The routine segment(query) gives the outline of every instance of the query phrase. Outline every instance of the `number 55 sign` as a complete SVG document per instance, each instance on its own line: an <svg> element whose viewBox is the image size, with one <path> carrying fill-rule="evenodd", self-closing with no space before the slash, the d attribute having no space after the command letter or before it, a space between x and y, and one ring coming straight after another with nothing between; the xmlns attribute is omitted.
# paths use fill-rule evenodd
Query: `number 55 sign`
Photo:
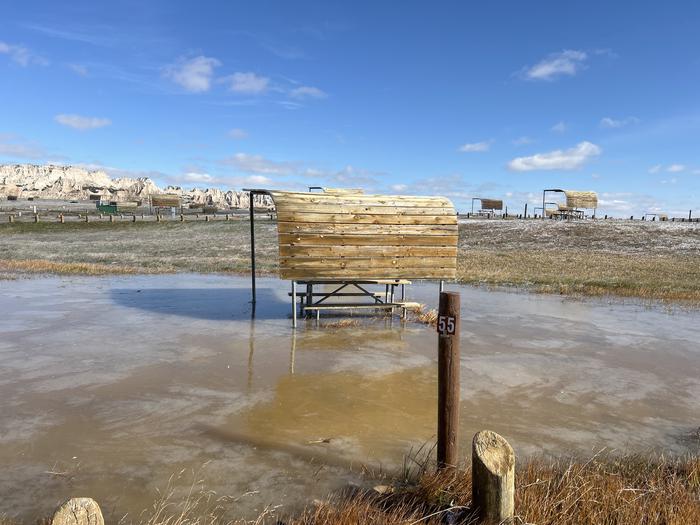
<svg viewBox="0 0 700 525"><path fill-rule="evenodd" d="M454 317L445 315L439 315L437 325L437 330L440 335L455 335L455 330L456 323Z"/></svg>

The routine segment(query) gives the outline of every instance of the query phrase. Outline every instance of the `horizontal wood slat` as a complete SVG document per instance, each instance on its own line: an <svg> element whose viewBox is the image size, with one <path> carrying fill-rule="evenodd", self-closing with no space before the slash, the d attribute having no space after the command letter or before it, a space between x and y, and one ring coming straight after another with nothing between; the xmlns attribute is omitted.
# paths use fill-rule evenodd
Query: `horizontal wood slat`
<svg viewBox="0 0 700 525"><path fill-rule="evenodd" d="M384 279L410 278L443 279L454 278L456 272L457 238L457 223L455 210L450 201L442 197L418 197L373 195L270 192L276 207L278 222L280 265L281 278L300 280L311 279Z"/></svg>
<svg viewBox="0 0 700 525"><path fill-rule="evenodd" d="M458 225L396 225L374 224L348 224L326 223L296 222L284 222L278 221L278 229L279 233L292 233L299 232L333 234L350 234L354 233L378 235L399 234L430 235L453 235L457 233L458 229Z"/></svg>
<svg viewBox="0 0 700 525"><path fill-rule="evenodd" d="M407 246L403 245L389 246L384 246L362 245L361 255L366 256L405 257L457 257L457 246ZM317 257L349 257L358 256L359 252L357 246L349 245L310 246L306 245L279 245L279 255L282 257L296 256Z"/></svg>
<svg viewBox="0 0 700 525"><path fill-rule="evenodd" d="M457 225L456 216L414 215L380 214L354 214L343 211L343 213L323 213L291 211L277 211L277 218L279 222L351 224L375 224L398 225Z"/></svg>
<svg viewBox="0 0 700 525"><path fill-rule="evenodd" d="M456 246L458 238L456 234L427 236L422 234L414 235L400 235L394 234L378 235L356 234L321 234L305 232L295 233L279 233L279 246L290 245L319 246Z"/></svg>
<svg viewBox="0 0 700 525"><path fill-rule="evenodd" d="M341 205L343 213L366 215L364 214L377 215L440 216L444 216L455 217L455 211L450 207L433 206L427 207L405 206L382 206L351 204L325 203L302 203L296 204L290 203L284 207L285 211L290 212L329 213L337 213Z"/></svg>
<svg viewBox="0 0 700 525"><path fill-rule="evenodd" d="M372 268L345 270L335 270L325 269L321 270L305 269L296 269L280 268L280 277L283 279L306 280L317 279L389 279L394 278L427 279L454 279L456 276L456 269L452 268L444 268L402 269L372 269Z"/></svg>
<svg viewBox="0 0 700 525"><path fill-rule="evenodd" d="M310 268L319 269L330 268L328 269L385 268L429 268L433 267L446 268L451 268L456 267L456 259L452 257L363 257L344 258L323 257L280 257L280 265L292 267L299 269Z"/></svg>

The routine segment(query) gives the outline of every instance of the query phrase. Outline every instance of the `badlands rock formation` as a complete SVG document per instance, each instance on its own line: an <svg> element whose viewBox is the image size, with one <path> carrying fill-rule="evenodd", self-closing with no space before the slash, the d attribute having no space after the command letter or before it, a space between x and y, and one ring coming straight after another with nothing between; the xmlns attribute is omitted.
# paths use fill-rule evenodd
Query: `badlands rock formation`
<svg viewBox="0 0 700 525"><path fill-rule="evenodd" d="M148 177L112 179L104 170L92 170L71 166L19 164L0 165L0 199L16 197L22 199L31 197L41 199L79 200L98 199L113 201L140 201L147 202L150 195L161 193L171 193L180 195L184 204L193 203L235 208L247 208L249 204L248 193L240 191L225 191L215 188L194 188L188 190L172 186L160 188ZM266 196L256 196L256 205L261 207L271 205L271 200Z"/></svg>

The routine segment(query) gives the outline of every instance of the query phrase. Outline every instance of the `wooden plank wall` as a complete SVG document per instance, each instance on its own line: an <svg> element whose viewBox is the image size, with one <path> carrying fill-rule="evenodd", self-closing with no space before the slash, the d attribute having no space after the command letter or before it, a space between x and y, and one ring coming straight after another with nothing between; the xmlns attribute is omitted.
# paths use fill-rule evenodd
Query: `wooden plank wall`
<svg viewBox="0 0 700 525"><path fill-rule="evenodd" d="M276 206L279 237L280 276L285 279L379 279L408 278L453 279L456 273L457 239L457 217L452 203L447 198L316 193L270 192Z"/></svg>

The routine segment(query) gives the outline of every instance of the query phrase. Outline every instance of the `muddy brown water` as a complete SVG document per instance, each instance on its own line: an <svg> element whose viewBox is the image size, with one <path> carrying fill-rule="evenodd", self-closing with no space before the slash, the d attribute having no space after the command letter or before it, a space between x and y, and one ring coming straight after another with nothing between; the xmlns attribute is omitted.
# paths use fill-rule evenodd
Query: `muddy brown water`
<svg viewBox="0 0 700 525"><path fill-rule="evenodd" d="M303 322L295 332L289 324L288 284L274 279L259 279L259 304L253 321L247 279L227 276L172 275L98 278L48 278L0 282L0 513L28 522L48 513L68 496L91 496L99 501L111 522L127 514L135 520L167 486L171 475L185 469L183 477L172 484L180 496L196 476L219 494L239 498L230 504L232 515L251 518L272 504L284 513L350 484L372 484L373 478L362 474L362 465L374 470L399 471L405 456L435 438L436 378L436 334L427 326L395 320L362 319L359 326L335 328ZM604 446L625 451L696 452L699 444L693 433L700 424L700 312L595 300L569 300L558 297L450 286L462 294L462 367L461 450L466 457L472 433L486 427L506 436L520 458L532 454L593 454ZM431 305L437 302L437 286L427 283L410 287L409 298Z"/></svg>

